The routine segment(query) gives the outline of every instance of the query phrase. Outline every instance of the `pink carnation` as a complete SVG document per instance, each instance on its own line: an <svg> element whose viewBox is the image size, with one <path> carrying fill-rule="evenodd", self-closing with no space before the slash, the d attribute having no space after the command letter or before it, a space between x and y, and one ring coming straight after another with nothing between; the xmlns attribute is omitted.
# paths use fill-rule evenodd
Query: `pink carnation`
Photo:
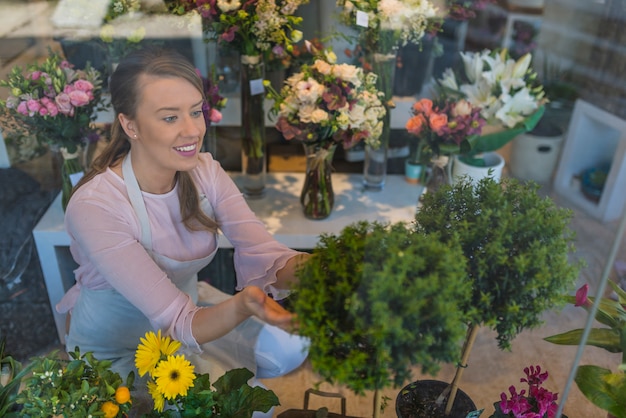
<svg viewBox="0 0 626 418"><path fill-rule="evenodd" d="M26 102L25 101L21 101L16 108L17 112L23 115L28 115L29 113Z"/></svg>
<svg viewBox="0 0 626 418"><path fill-rule="evenodd" d="M34 99L29 99L26 103L29 113L30 116L32 116L36 113L38 113L41 107L41 105L39 101Z"/></svg>

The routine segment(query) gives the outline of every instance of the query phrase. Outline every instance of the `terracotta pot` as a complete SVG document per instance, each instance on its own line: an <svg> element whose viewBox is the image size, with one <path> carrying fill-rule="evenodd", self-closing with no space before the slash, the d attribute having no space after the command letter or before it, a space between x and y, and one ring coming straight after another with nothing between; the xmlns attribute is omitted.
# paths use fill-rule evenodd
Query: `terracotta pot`
<svg viewBox="0 0 626 418"><path fill-rule="evenodd" d="M436 405L436 400L449 385L449 383L435 380L420 380L409 384L402 389L399 393L396 400L396 413L399 418L464 418L471 412L476 411L476 406L469 396L461 390L458 390L455 399L451 413L447 416L444 415L446 405L447 395L440 405Z"/></svg>

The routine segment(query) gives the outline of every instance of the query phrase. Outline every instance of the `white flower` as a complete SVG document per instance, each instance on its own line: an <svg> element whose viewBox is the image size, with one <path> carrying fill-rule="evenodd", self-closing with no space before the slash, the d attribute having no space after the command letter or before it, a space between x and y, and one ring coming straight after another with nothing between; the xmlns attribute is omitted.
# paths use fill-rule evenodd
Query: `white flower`
<svg viewBox="0 0 626 418"><path fill-rule="evenodd" d="M303 80L297 83L295 87L295 92L296 96L301 102L306 104L313 103L323 94L324 90L324 86L312 78L308 78L307 80Z"/></svg>
<svg viewBox="0 0 626 418"><path fill-rule="evenodd" d="M241 6L241 2L238 0L217 0L217 7L223 12L228 12L239 9Z"/></svg>
<svg viewBox="0 0 626 418"><path fill-rule="evenodd" d="M455 105L451 112L452 116L465 116L470 115L472 111L472 107L470 103L466 100L459 100Z"/></svg>
<svg viewBox="0 0 626 418"><path fill-rule="evenodd" d="M363 124L365 120L365 109L363 105L358 104L353 106L349 113L350 126L357 127Z"/></svg>
<svg viewBox="0 0 626 418"><path fill-rule="evenodd" d="M538 107L538 105L535 97L531 95L528 88L523 88L512 96L506 96L503 100L503 105L495 114L496 118L501 121L506 127L513 127L524 120L526 116L534 112Z"/></svg>
<svg viewBox="0 0 626 418"><path fill-rule="evenodd" d="M302 40L303 35L302 31L298 30L293 30L291 33L291 38L292 42L296 43Z"/></svg>
<svg viewBox="0 0 626 418"><path fill-rule="evenodd" d="M361 87L363 76L362 69L352 65L348 64L337 64L332 67L332 75L337 77L344 81L350 82L357 88Z"/></svg>
<svg viewBox="0 0 626 418"><path fill-rule="evenodd" d="M339 114L336 118L336 121L340 130L346 130L350 127L349 108L346 104L346 106L340 109L339 110Z"/></svg>
<svg viewBox="0 0 626 418"><path fill-rule="evenodd" d="M316 108L314 105L310 104L306 104L301 106L298 110L298 117L302 123L311 123L312 121L312 115Z"/></svg>

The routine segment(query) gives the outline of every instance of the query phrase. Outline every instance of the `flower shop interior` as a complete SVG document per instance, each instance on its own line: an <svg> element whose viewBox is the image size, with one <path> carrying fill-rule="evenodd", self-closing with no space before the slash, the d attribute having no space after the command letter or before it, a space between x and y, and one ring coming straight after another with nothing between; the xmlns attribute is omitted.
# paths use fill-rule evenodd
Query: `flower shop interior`
<svg viewBox="0 0 626 418"><path fill-rule="evenodd" d="M367 183L368 154L373 152L364 141L349 148L339 146L331 157L334 207L320 218L302 210L300 195L308 162L303 145L275 126L270 97L260 93L265 136L263 193L246 193L246 158L242 158L242 119L259 109L243 105L240 51L204 40L202 19L195 13L173 13L166 0L0 0L0 80L8 79L13 69L44 61L51 51L59 54L77 68L92 66L103 73L103 97L112 62L113 48L153 42L177 49L191 60L204 77L213 77L223 101L219 120L213 121L204 146L241 186L251 208L278 240L295 249L313 251L321 234L338 234L342 228L355 221L411 221L432 172L416 179L410 179L406 165L418 146L407 125L417 100L433 97L438 78L462 64L462 53L505 49L518 64L529 53L535 83L543 86L543 117L533 129L523 131L495 151L504 161L501 177L537 183L539 195L572 212L569 228L575 233L571 263L584 263L567 295L588 284L589 295L617 299L616 291L606 280L626 290L626 247L623 242L626 170L626 8L625 0L550 0L436 1L440 14L452 4L477 3L472 13L455 20L445 14L438 32L423 35L419 43L398 44L394 50L392 95L385 124L390 130L381 183L373 187ZM32 135L17 134L0 119L1 233L0 237L0 336L6 343L5 351L20 362L58 350L63 355L64 317L55 312L54 305L73 283L74 262L69 252L69 239L64 230L61 202L63 157L60 152ZM479 327L459 388L469 396L483 417L493 416L494 406L512 386L523 389L524 369L534 365L549 373L544 387L559 395L563 414L572 418L605 418L608 411L592 403L572 380L578 365L592 364L617 372L623 361L621 350L611 352L602 347L552 344L544 338L587 326L589 311L569 303L542 312L541 325L521 330L507 350L500 349L496 341L497 332L489 326ZM313 57L312 50L331 52L339 63L367 66L356 38L358 32L341 19L341 10L360 1L311 0L300 5L296 13L302 40L292 45L293 51L274 51L266 57L264 79L280 93L283 83ZM304 417L305 390L313 388L334 396L310 396L308 409L327 407L331 414L344 410L346 416L370 417L376 400L372 390L357 394L341 382L327 382L309 361L285 376L262 381L280 400L274 416ZM232 246L224 239L214 261L198 275L200 279L230 294L236 289ZM104 105L93 119L100 136L81 150L86 165L106 144L106 131L114 113ZM430 379L452 381L458 364L444 362L433 376L416 365L411 367L411 380ZM378 416L395 418L399 387L389 386L381 390L384 408ZM13 90L0 84L0 100L6 100ZM104 40L103 30L105 26L120 43Z"/></svg>

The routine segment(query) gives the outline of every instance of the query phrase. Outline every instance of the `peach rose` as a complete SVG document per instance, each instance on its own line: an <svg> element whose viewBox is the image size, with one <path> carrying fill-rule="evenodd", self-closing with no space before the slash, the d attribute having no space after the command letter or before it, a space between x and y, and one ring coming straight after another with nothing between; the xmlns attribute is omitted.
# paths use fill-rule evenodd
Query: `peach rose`
<svg viewBox="0 0 626 418"><path fill-rule="evenodd" d="M442 133L442 128L446 127L448 123L448 119L446 114L442 114L432 113L429 117L429 123L432 129L436 134L441 135Z"/></svg>
<svg viewBox="0 0 626 418"><path fill-rule="evenodd" d="M422 113L428 117L432 112L433 104L432 100L425 98L424 98L416 102L413 106L413 108L416 113Z"/></svg>
<svg viewBox="0 0 626 418"><path fill-rule="evenodd" d="M419 135L425 127L426 121L422 114L419 114L410 118L407 122L405 126L408 132L414 135Z"/></svg>

